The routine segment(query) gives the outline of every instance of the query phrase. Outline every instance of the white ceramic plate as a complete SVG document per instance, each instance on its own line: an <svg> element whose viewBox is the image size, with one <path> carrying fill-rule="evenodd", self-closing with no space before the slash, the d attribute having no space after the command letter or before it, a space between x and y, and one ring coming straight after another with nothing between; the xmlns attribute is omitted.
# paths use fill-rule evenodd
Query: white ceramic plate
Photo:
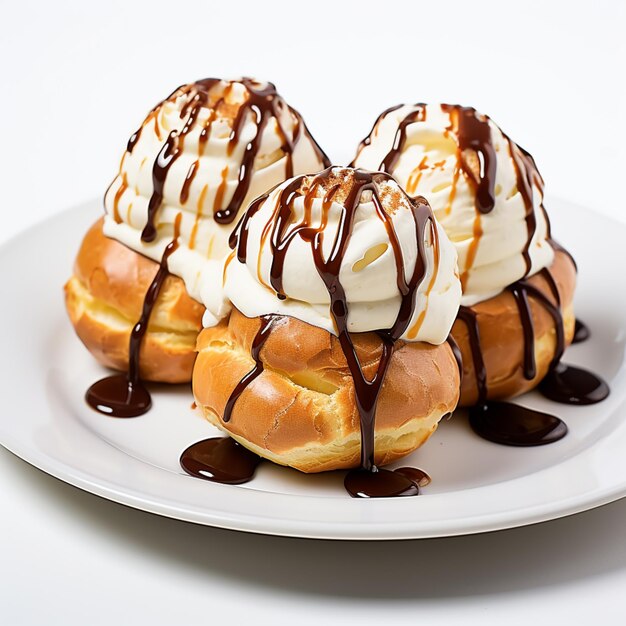
<svg viewBox="0 0 626 626"><path fill-rule="evenodd" d="M532 393L519 402L561 416L571 429L567 437L555 444L534 448L511 448L484 441L472 433L462 410L443 423L427 445L401 463L417 465L434 478L421 497L378 500L354 500L345 493L341 473L307 476L264 462L253 481L243 486L220 485L187 476L178 466L179 453L192 442L217 434L191 407L192 399L189 387L152 387L154 407L146 416L125 420L109 419L88 409L82 398L87 387L104 374L76 338L65 315L61 286L69 275L76 249L89 224L99 216L101 203L95 202L71 209L23 233L0 249L0 283L3 287L0 315L3 357L0 363L0 443L29 463L66 482L109 499L150 512L207 525L269 534L338 539L399 539L457 535L507 528L547 520L595 507L626 495L626 374L623 366L626 337L626 295L624 273L626 266L626 227L568 203L554 200L548 204L556 237L572 251L580 264L577 312L592 330L592 340L568 349L564 361L585 366L605 377L613 392L605 402L587 408L556 405Z"/></svg>

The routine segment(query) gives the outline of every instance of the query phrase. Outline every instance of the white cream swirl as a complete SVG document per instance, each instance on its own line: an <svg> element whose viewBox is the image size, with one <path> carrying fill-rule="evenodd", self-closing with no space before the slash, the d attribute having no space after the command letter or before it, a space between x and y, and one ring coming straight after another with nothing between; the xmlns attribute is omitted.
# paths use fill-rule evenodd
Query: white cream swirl
<svg viewBox="0 0 626 626"><path fill-rule="evenodd" d="M348 168L330 168L315 176L297 177L287 181L253 203L244 216L237 232L238 243L227 263L224 279L224 292L236 308L249 317L273 314L290 316L337 334L330 311L329 287L320 274L324 264L336 259L334 268L325 267L331 273L337 270L338 283L344 291L348 312L347 330L354 332L391 329L399 317L403 300L398 282L410 285L414 275L414 299L404 311L408 313L399 338L410 341L422 341L439 344L446 340L457 313L461 295L460 283L456 270L456 252L444 232L434 219L427 203L409 199L394 180L387 175Z"/></svg>
<svg viewBox="0 0 626 626"><path fill-rule="evenodd" d="M378 119L368 137L363 141L354 161L355 166L375 169L384 168L402 185L410 196L419 194L427 198L437 218L456 248L463 287L462 303L469 306L498 294L510 284L551 264L555 253L549 241L549 223L543 207L543 183L531 157L508 138L492 120L470 108L451 105L419 105L404 105L387 110ZM477 197L480 189L488 195L490 184L493 206L481 209ZM488 163L490 154L493 163Z"/></svg>
<svg viewBox="0 0 626 626"><path fill-rule="evenodd" d="M250 79L232 80L206 79L180 87L151 111L137 132L132 136L122 157L118 174L105 195L105 234L157 262L173 236L176 215L181 214L179 246L168 262L169 270L183 279L190 295L208 307L205 323L214 324L229 311L221 291L223 263L229 251L228 240L240 209L244 209L251 199L294 174L320 170L328 161L312 137L299 114L282 100L271 83L263 83ZM151 237L147 235L151 225L155 227ZM149 209L153 209L153 218L149 220ZM230 215L223 215L230 206Z"/></svg>

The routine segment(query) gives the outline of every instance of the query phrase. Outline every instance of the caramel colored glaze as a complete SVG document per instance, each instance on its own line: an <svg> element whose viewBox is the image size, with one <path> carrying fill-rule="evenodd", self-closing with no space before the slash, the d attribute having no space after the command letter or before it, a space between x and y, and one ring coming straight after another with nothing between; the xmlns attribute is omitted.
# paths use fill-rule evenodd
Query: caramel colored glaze
<svg viewBox="0 0 626 626"><path fill-rule="evenodd" d="M519 306L513 294L508 290L495 297L479 303L468 309L462 308L452 330L452 335L458 344L463 356L463 376L460 406L472 406L490 400L502 399L515 396L534 388L545 375L553 361L558 347L557 334L552 314L541 301L534 297L529 297L529 306L533 324L536 368L535 376L530 379L524 374L529 372L528 352L525 347L525 335L520 319ZM576 271L568 255L558 250L550 270L559 291L563 318L563 342L565 346L571 343L574 329L574 318L572 312L572 302L576 278ZM551 292L550 284L541 272L525 280L528 284L537 288L556 308L557 302ZM476 364L481 358L484 364L484 384L477 382ZM469 339L473 326L467 322L468 315L476 319L475 329L478 333L478 343ZM481 390L485 390L485 397L481 397Z"/></svg>
<svg viewBox="0 0 626 626"><path fill-rule="evenodd" d="M182 187L180 195L180 202L184 205L188 201L190 188L199 167L199 161L197 160L192 163L192 164L186 175L185 180Z"/></svg>
<svg viewBox="0 0 626 626"><path fill-rule="evenodd" d="M397 484L409 480L398 477L389 472L379 471L374 464L374 440L376 407L380 390L397 340L406 330L415 310L415 297L426 271L424 241L427 225L430 229L434 240L436 236L431 209L424 199L408 199L412 208L418 246L418 256L410 281L406 280L400 244L390 217L383 209L378 190L378 184L390 178L386 174L352 170L349 190L343 204L338 234L328 258L323 257L324 217L320 227L313 227L309 220L310 211L305 211L304 222L293 224L293 203L296 197L303 194L306 207L321 184L332 189L337 183L337 176L330 167L311 179L307 192L301 192L306 176L297 177L282 189L272 219L271 241L273 256L269 279L278 298L284 298L282 279L284 263L290 242L299 237L310 244L316 268L328 291L330 299L330 311L341 347L352 375L361 429L361 469L346 476L346 487L353 496L379 497L404 494L417 495L418 491L409 486L409 491ZM356 211L364 191L370 191L379 216L387 231L396 263L396 281L402 298L399 313L392 328L378 331L382 350L377 370L371 379L365 376L350 335L347 330L348 306L344 290L339 278L340 269L351 237ZM238 246L238 259L245 263L248 222L264 201L259 199L258 204L251 207L251 211L242 218L231 241L233 247ZM323 200L322 215L327 215L332 203L327 194ZM262 341L261 335L268 326L262 324L253 343L253 347ZM235 389L237 399L248 382L246 376ZM255 358L257 365L248 376L254 376L259 365L258 352Z"/></svg>
<svg viewBox="0 0 626 626"><path fill-rule="evenodd" d="M406 190L409 195L413 195L414 194L421 179L424 170L428 169L427 163L428 157L424 156L416 168L412 172L407 182Z"/></svg>
<svg viewBox="0 0 626 626"><path fill-rule="evenodd" d="M481 213L477 212L474 218L473 227L473 238L469 246L464 269L460 276L462 290L465 291L466 286L469 276L469 272L473 266L478 249L479 243L483 233Z"/></svg>
<svg viewBox="0 0 626 626"><path fill-rule="evenodd" d="M188 246L191 250L195 249L197 233L198 228L207 192L208 192L208 184L205 184L202 189L199 195L196 206L196 213L194 222L190 236Z"/></svg>
<svg viewBox="0 0 626 626"><path fill-rule="evenodd" d="M113 217L115 222L119 224L122 220L119 211L119 202L121 198L124 193L128 188L127 176L124 172L122 179L122 183L116 192L114 197L113 208Z"/></svg>

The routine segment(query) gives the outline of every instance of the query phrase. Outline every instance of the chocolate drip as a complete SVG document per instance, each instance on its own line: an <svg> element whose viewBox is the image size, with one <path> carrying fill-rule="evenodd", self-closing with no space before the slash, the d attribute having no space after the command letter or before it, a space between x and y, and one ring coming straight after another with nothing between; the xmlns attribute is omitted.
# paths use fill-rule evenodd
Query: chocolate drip
<svg viewBox="0 0 626 626"><path fill-rule="evenodd" d="M258 212L268 197L268 193L263 195L254 200L241 218L236 227L229 236L229 247L233 249L238 246L237 253L237 258L240 263L246 263L247 257L248 224L251 217Z"/></svg>
<svg viewBox="0 0 626 626"><path fill-rule="evenodd" d="M478 404L481 405L485 403L488 397L487 378L487 374L482 352L479 327L476 313L472 308L465 306L461 306L457 315L458 319L462 320L467 326L470 348L478 392Z"/></svg>
<svg viewBox="0 0 626 626"><path fill-rule="evenodd" d="M450 114L453 125L456 132L459 149L459 165L468 181L474 186L476 207L480 213L485 214L491 212L495 205L495 180L497 160L494 147L492 143L491 131L488 118L479 114L474 108L457 105L444 105L440 108ZM475 152L479 160L479 172L475 173L473 168L463 152L467 151Z"/></svg>
<svg viewBox="0 0 626 626"><path fill-rule="evenodd" d="M551 237L547 240L551 246L555 251L559 251L567 255L570 260L574 266L575 269L578 270L577 264L574 258L568 250L564 248L561 244Z"/></svg>
<svg viewBox="0 0 626 626"><path fill-rule="evenodd" d="M457 343L452 334L449 334L447 340L446 340L451 349L457 365L459 371L460 385L462 385L463 377L463 360L462 353Z"/></svg>
<svg viewBox="0 0 626 626"><path fill-rule="evenodd" d="M171 131L165 143L158 154L153 166L152 172L153 192L149 201L147 220L141 235L142 242L153 242L157 234L155 223L156 214L162 205L165 181L170 168L183 151L185 137L194 127L201 109L205 106L208 99L208 91L196 91L195 95L187 101L181 112L181 117L187 114L187 108L193 103L191 110L180 133L176 131ZM189 188L185 189L186 179L181 195L184 195L186 201Z"/></svg>
<svg viewBox="0 0 626 626"><path fill-rule="evenodd" d="M548 444L562 439L568 432L566 424L557 417L541 412L505 402L490 402L484 405L473 407L470 411L470 424L475 432L485 439L501 444L513 446L535 446Z"/></svg>
<svg viewBox="0 0 626 626"><path fill-rule="evenodd" d="M180 459L180 465L187 473L195 477L224 484L241 484L251 480L261 459L260 457L239 444L230 437L219 437L203 440L192 445L182 452Z"/></svg>
<svg viewBox="0 0 626 626"><path fill-rule="evenodd" d="M173 239L165 249L157 272L146 293L140 318L132 329L129 341L129 363L127 375L121 374L107 377L93 384L87 391L85 397L87 403L96 410L109 416L124 418L139 416L147 412L151 406L150 394L144 386L140 378L140 347L148 327L148 322L162 286L168 274L168 259L178 247L178 242L181 214L178 214L175 223L175 230Z"/></svg>
<svg viewBox="0 0 626 626"><path fill-rule="evenodd" d="M164 186L169 169L181 151L177 144L177 135L176 131L172 131L158 154L153 166L152 172L153 192L149 201L148 209L147 222L141 234L141 240L145 242L153 242L157 233L155 223L156 214L162 203Z"/></svg>
<svg viewBox="0 0 626 626"><path fill-rule="evenodd" d="M136 131L132 134L128 141L127 146L127 152L131 154L140 137L143 126Z"/></svg>
<svg viewBox="0 0 626 626"><path fill-rule="evenodd" d="M430 208L423 198L406 199L410 204L415 225L418 254L411 278L406 279L400 243L391 218L383 209L378 190L378 184L391 179L387 174L355 170L351 171L351 186L344 200L336 237L327 259L323 254L323 239L329 211L334 197L341 185L332 180L337 177L332 168L328 168L311 179L306 192L301 191L306 177L297 177L281 190L271 224L271 232L266 231L263 236L270 236L273 258L270 274L271 285L279 298L284 296L282 285L282 271L289 246L296 236L309 243L317 270L327 289L330 300L330 311L341 347L353 378L356 404L360 419L361 449L360 469L346 476L346 486L352 495L367 495L372 498L387 495L417 495L418 488L408 479L374 467L375 417L378 398L394 349L394 344L405 332L413 316L416 292L424 277L426 265L425 244L426 228L430 226L433 240L437 237ZM381 356L374 375L370 380L366 378L348 330L348 306L346 296L339 274L352 233L357 208L365 191L371 192L378 216L385 225L396 264L396 282L402 298L398 315L392 327L378 332L381 342ZM261 198L241 220L231 240L231 247L238 246L237 255L240 262L246 262L247 231L249 218L260 208L265 199ZM321 224L315 227L311 222L311 205L320 187L324 188ZM304 196L304 219L299 223L293 224L293 203L298 196ZM235 391L240 393L248 382L244 377ZM365 483L371 480L369 488Z"/></svg>
<svg viewBox="0 0 626 626"><path fill-rule="evenodd" d="M406 134L407 127L411 124L418 121L424 121L426 114L426 104L419 103L415 105L416 109L412 111L399 123L398 128L394 137L394 141L391 149L383 159L378 169L381 171L391 173L394 169L400 156L404 149L407 137Z"/></svg>
<svg viewBox="0 0 626 626"><path fill-rule="evenodd" d="M556 340L555 353L550 366L552 369L560 361L565 349L565 337L562 314L559 307L554 305L544 293L537 287L524 279L515 283L508 288L512 290L515 290L521 294L526 294L525 297L531 296L536 301L550 314L553 319L555 327ZM523 324L525 346L531 343L534 354L534 324L531 316L528 330Z"/></svg>
<svg viewBox="0 0 626 626"><path fill-rule="evenodd" d="M549 268L543 268L539 273L544 279L548 284L551 293L556 303L556 305L560 307L561 303L561 299L559 290L556 282Z"/></svg>
<svg viewBox="0 0 626 626"><path fill-rule="evenodd" d="M255 362L255 366L239 382L231 394L224 408L223 421L226 422L230 421L235 404L245 389L262 373L264 368L262 360L260 358L260 353L262 348L269 337L272 326L276 318L272 315L261 316L261 324L253 340L251 348L251 355Z"/></svg>
<svg viewBox="0 0 626 626"><path fill-rule="evenodd" d="M375 122L369 134L360 142L354 159L349 165L349 167L356 167L356 162L360 154L365 147L371 145L371 138L376 132L378 126L387 115L403 107L403 104L399 104L388 108L381 113Z"/></svg>
<svg viewBox="0 0 626 626"><path fill-rule="evenodd" d="M575 325L575 329L572 343L580 343L586 341L591 335L589 328L580 320L576 318Z"/></svg>
<svg viewBox="0 0 626 626"><path fill-rule="evenodd" d="M530 154L511 140L508 136L504 135L509 144L509 150L515 166L517 187L521 195L524 202L526 214L525 219L527 227L527 239L523 249L522 253L526 266L525 276L530 275L532 268L532 262L530 256L530 248L532 240L536 230L536 219L534 207L534 195L533 186L538 188L542 196L544 187L542 178L538 171L534 160ZM549 221L543 205L541 205L544 215L546 223L549 230Z"/></svg>
<svg viewBox="0 0 626 626"><path fill-rule="evenodd" d="M508 287L515 299L518 307L522 328L524 335L524 375L527 380L533 380L537 374L534 350L535 350L534 339L534 327L531 310L528 299L528 293L523 284L517 282Z"/></svg>

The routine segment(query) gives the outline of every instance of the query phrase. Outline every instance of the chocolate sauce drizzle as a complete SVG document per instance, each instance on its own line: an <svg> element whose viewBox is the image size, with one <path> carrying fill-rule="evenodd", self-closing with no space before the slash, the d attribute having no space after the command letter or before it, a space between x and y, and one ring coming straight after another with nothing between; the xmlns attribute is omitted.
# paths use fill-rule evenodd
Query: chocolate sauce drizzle
<svg viewBox="0 0 626 626"><path fill-rule="evenodd" d="M266 126L270 119L275 119L282 150L286 160L285 178L293 177L293 153L298 142L305 135L310 139L319 158L326 168L331 162L310 134L299 114L282 100L272 83L261 84L249 78L242 78L239 82L247 89L247 99L240 105L234 119L226 153L231 156L239 143L243 128L251 117L256 123L256 133L252 140L247 144L239 167L236 187L226 207L217 206L213 217L219 224L230 224L235 218L248 192L254 171L254 165ZM207 142L212 123L217 116L216 111L232 88L233 82L226 85L223 96L211 105L209 98L211 90L222 81L214 78L208 78L179 88L165 100L154 108L144 123L157 118L158 112L164 103L185 95L187 99L180 112L181 119L186 118L183 128L179 131L174 130L169 133L154 162L152 169L153 192L149 200L147 221L141 235L142 242L153 242L157 235L155 220L163 201L165 184L169 170L182 152L186 135L196 126L200 111L204 108L212 108L208 119L200 134L199 141L201 146ZM189 171L181 192L181 203L186 201L191 183L196 172L197 166ZM131 136L126 150L131 153L141 134L143 126ZM295 123L290 133L282 124L286 110Z"/></svg>
<svg viewBox="0 0 626 626"><path fill-rule="evenodd" d="M224 408L223 421L228 422L230 421L235 404L243 392L263 371L264 367L260 355L261 350L269 337L271 329L276 320L276 316L272 315L261 316L261 321L260 326L253 340L251 348L251 355L255 362L254 368L244 376L237 385L231 394Z"/></svg>
<svg viewBox="0 0 626 626"><path fill-rule="evenodd" d="M326 287L330 298L330 311L341 347L353 378L356 404L360 419L361 452L360 469L349 472L345 480L346 489L355 497L377 497L419 494L418 484L404 474L377 468L374 463L375 417L378 398L394 349L394 344L405 332L413 316L417 290L425 275L426 267L425 243L426 229L430 227L433 238L437 236L430 207L423 198L407 199L411 207L418 247L417 259L410 280L406 279L400 244L392 220L383 208L378 189L379 184L391 179L389 175L358 170L343 170L351 177L349 190L344 201L336 238L328 257L324 259L323 244L327 215L334 197L341 185L334 168L330 167L310 179L306 193L302 191L305 176L297 177L281 190L269 234L273 255L270 277L271 286L279 298L285 298L282 284L283 266L290 243L296 236L310 244L316 268ZM398 315L392 327L378 332L381 342L381 356L374 376L369 380L365 375L348 330L348 306L345 291L338 276L352 233L357 208L365 191L370 191L378 216L385 225L396 263L396 283L402 298ZM247 255L247 232L249 219L259 210L266 198L261 196L242 218L231 240L231 247L237 247L237 256L240 262L245 262ZM256 366L239 384L229 399L224 420L229 419L233 406L245 387L260 371L259 351L269 326L262 325L252 347L258 347L255 357ZM321 225L315 228L310 222L311 204L321 186L324 190ZM304 219L301 223L293 224L293 201L304 195Z"/></svg>
<svg viewBox="0 0 626 626"><path fill-rule="evenodd" d="M168 274L168 260L178 247L178 242L181 214L178 214L175 223L175 230L173 240L166 246L157 272L145 295L141 316L131 331L129 342L129 363L127 373L110 376L100 380L90 386L85 395L86 402L94 409L108 416L122 418L136 417L145 413L150 409L152 404L150 394L143 384L140 377L140 350L143 339L147 330L150 317L162 286Z"/></svg>
<svg viewBox="0 0 626 626"><path fill-rule="evenodd" d="M488 118L478 113L474 108L455 105L441 105L442 109L451 115L452 123L456 130L458 144L460 153L459 164L467 179L475 189L475 197L476 207L480 213L486 214L492 211L495 205L495 180L497 160L491 136L491 131ZM479 172L476 174L463 153L467 150L475 152L479 157Z"/></svg>

